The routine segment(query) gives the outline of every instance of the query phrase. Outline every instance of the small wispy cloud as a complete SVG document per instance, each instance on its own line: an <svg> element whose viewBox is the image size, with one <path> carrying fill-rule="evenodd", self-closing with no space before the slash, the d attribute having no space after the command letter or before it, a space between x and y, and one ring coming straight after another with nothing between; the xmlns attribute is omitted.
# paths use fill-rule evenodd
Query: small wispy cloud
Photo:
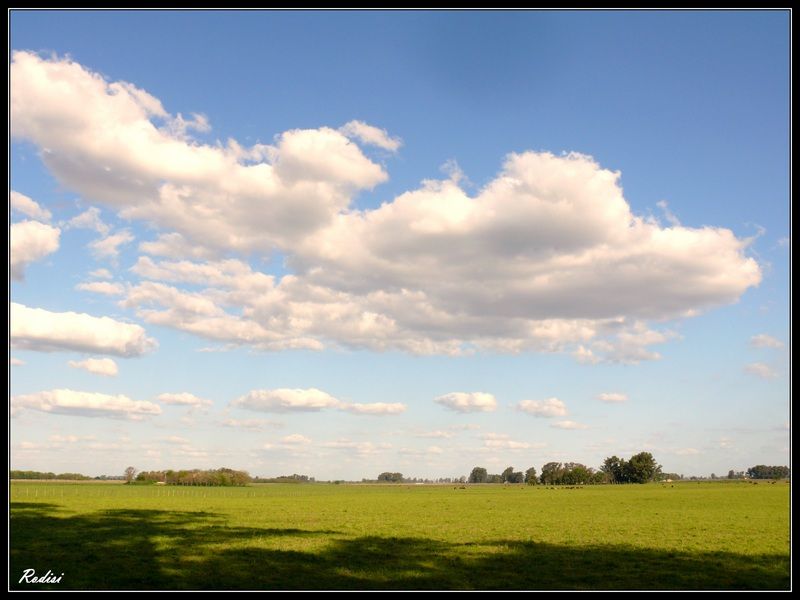
<svg viewBox="0 0 800 600"><path fill-rule="evenodd" d="M765 379L777 378L778 374L774 369L765 363L756 362L745 365L744 370L746 373Z"/></svg>

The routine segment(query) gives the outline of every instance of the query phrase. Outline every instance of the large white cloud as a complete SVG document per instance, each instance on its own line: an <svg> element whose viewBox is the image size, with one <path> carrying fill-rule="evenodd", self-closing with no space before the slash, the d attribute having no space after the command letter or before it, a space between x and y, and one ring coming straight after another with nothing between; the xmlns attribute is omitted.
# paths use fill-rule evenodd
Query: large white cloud
<svg viewBox="0 0 800 600"><path fill-rule="evenodd" d="M685 227L672 215L667 225L633 214L623 195L618 173L605 169L587 155L526 152L507 155L499 174L471 196L458 178L427 182L371 210L353 209L354 194L383 182L387 174L346 136L393 151L398 141L380 129L354 120L341 128L284 131L272 144L244 148L233 140L208 146L191 139L189 129L209 130L208 120L170 115L156 98L126 82L109 82L75 62L17 51L12 63L12 133L41 147L43 161L62 182L85 197L114 208L125 218L142 219L162 232L156 241L142 243L142 251L171 258L207 259L232 252L282 253L291 274L277 279L254 270L245 261L171 262L142 258L134 271L146 284L201 284L190 303L182 290L133 289L126 304L148 322L174 327L206 338L267 349L320 348L333 345L424 354L462 354L474 352L570 352L580 361L634 363L660 357L651 347L677 337L658 323L736 301L747 289L760 283L761 269L746 253L747 241L720 227Z"/></svg>
<svg viewBox="0 0 800 600"><path fill-rule="evenodd" d="M111 395L99 393L76 391L68 389L55 389L31 394L20 395L12 397L12 405L18 409L31 409L49 413L81 416L123 418L138 420L144 417L161 414L161 408L152 402L144 401L135 401L123 395Z"/></svg>
<svg viewBox="0 0 800 600"><path fill-rule="evenodd" d="M24 279L25 269L30 263L38 260L58 250L60 233L58 228L36 221L23 221L11 225L10 231L11 249L11 269L13 279L20 280Z"/></svg>
<svg viewBox="0 0 800 600"><path fill-rule="evenodd" d="M53 312L16 303L10 303L10 331L12 344L18 348L41 351L52 351L67 350L126 356L138 356L158 347L154 339L147 337L145 330L138 325L117 321L108 317L95 317L84 313L68 312Z"/></svg>
<svg viewBox="0 0 800 600"><path fill-rule="evenodd" d="M34 220L48 222L52 217L52 213L48 210L44 208L27 195L12 190L10 193L10 204L13 211L21 213Z"/></svg>
<svg viewBox="0 0 800 600"><path fill-rule="evenodd" d="M453 392L435 398L435 402L451 410L464 413L471 412L491 412L496 410L497 402L494 396L490 393L478 392Z"/></svg>
<svg viewBox="0 0 800 600"><path fill-rule="evenodd" d="M276 242L289 240L327 223L338 212L347 207L354 192L373 187L387 178L381 166L370 161L345 135L331 128L287 131L278 137L273 145L257 144L247 149L230 139L226 145L204 145L191 140L184 117L170 115L157 98L127 82L107 82L103 77L66 58L45 59L31 52L14 52L11 69L11 120L13 136L31 141L43 149L42 160L60 180L89 200L116 207L127 217L147 219L164 228L175 230L209 246L226 250L271 249ZM208 130L206 119L193 129Z"/></svg>

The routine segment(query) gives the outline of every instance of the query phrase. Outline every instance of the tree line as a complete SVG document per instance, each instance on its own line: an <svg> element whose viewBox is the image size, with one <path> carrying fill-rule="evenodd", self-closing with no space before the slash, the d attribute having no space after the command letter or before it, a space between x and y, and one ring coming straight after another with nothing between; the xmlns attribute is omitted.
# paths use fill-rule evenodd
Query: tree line
<svg viewBox="0 0 800 600"><path fill-rule="evenodd" d="M126 471L126 476L128 483L151 484L160 483L170 485L232 486L243 486L251 483L252 479L246 471L239 471L227 468L204 470L195 469L187 470L142 471L133 479L130 466Z"/></svg>
<svg viewBox="0 0 800 600"><path fill-rule="evenodd" d="M77 473L65 473L57 474L50 472L46 472L19 470L10 470L10 479L19 480L88 480L92 479L91 477Z"/></svg>
<svg viewBox="0 0 800 600"><path fill-rule="evenodd" d="M786 466L775 466L757 465L747 469L747 476L752 479L781 479L788 478L790 474L790 469Z"/></svg>
<svg viewBox="0 0 800 600"><path fill-rule="evenodd" d="M293 474L291 475L284 475L276 477L268 478L256 477L252 478L252 483L315 483L315 478L300 474Z"/></svg>
<svg viewBox="0 0 800 600"><path fill-rule="evenodd" d="M640 452L627 460L614 456L606 458L599 470L574 462L550 462L543 465L539 476L533 466L524 472L514 470L512 466L507 468L500 474L489 474L483 466L473 468L468 479L468 483L526 483L530 485L542 484L547 485L584 485L610 483L644 483L657 479L662 471L650 452Z"/></svg>

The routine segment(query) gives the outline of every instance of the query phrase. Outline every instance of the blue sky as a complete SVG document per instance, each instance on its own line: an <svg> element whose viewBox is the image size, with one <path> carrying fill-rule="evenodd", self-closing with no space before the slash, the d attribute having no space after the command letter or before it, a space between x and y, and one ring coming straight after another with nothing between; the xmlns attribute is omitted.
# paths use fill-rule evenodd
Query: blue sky
<svg viewBox="0 0 800 600"><path fill-rule="evenodd" d="M650 450L667 471L698 475L788 461L789 411L788 362L788 14L780 12L275 13L265 12L13 12L11 77L12 463L15 468L119 474L130 463L139 468L232 466L265 476L299 471L323 479L372 477L385 470L429 477L464 475L476 464L498 472L509 464L521 469L555 460L598 466L606 456Z"/></svg>

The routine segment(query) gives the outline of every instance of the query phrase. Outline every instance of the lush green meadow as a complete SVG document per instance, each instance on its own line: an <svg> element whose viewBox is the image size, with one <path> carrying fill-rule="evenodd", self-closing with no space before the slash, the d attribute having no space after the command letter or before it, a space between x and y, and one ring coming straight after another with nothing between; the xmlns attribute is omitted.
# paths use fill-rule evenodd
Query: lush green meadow
<svg viewBox="0 0 800 600"><path fill-rule="evenodd" d="M205 488L14 482L11 487L11 589L44 587L78 589L789 589L789 485L785 483L689 483L559 488L491 485L453 486L273 484L234 488ZM25 568L64 575L61 583L48 586L16 583Z"/></svg>

